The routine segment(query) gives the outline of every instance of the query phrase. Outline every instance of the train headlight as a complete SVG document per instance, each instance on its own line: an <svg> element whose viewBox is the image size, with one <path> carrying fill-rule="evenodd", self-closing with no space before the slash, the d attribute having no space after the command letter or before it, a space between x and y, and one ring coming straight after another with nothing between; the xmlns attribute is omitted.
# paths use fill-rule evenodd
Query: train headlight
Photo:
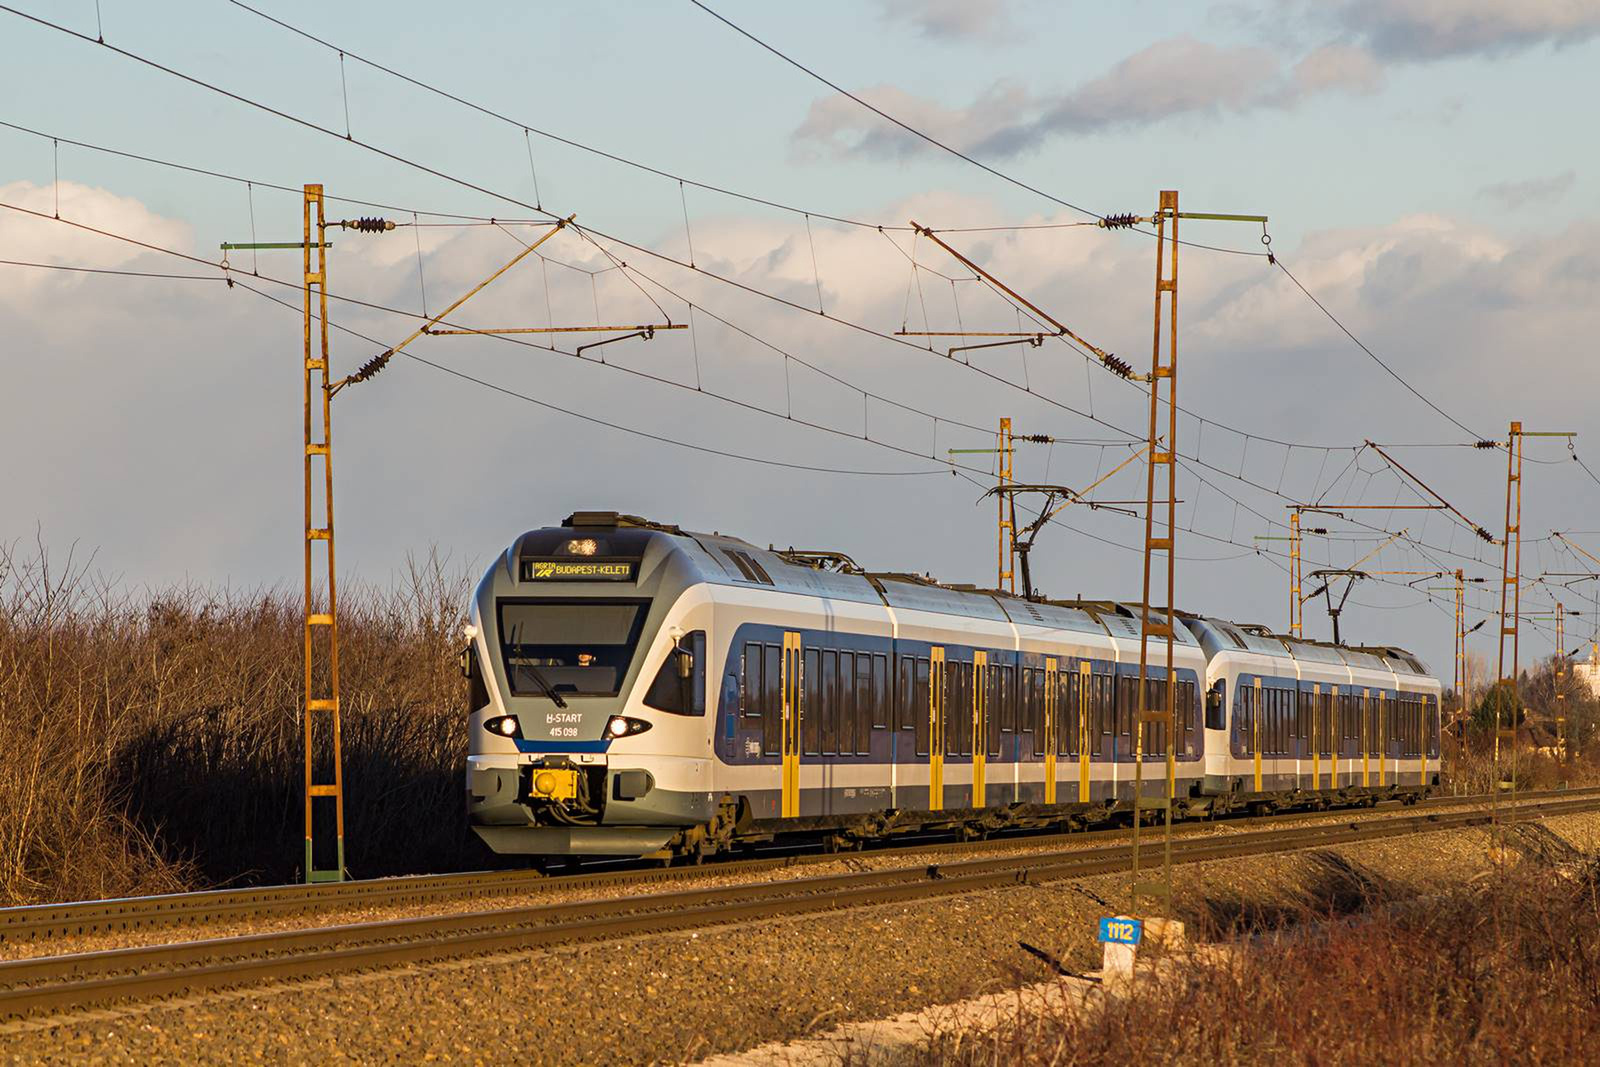
<svg viewBox="0 0 1600 1067"><path fill-rule="evenodd" d="M489 732L498 736L512 738L521 736L520 724L515 715L505 715L484 720L483 726Z"/></svg>
<svg viewBox="0 0 1600 1067"><path fill-rule="evenodd" d="M588 538L569 540L565 546L565 552L570 555L583 556L595 556L599 548L595 539Z"/></svg>
<svg viewBox="0 0 1600 1067"><path fill-rule="evenodd" d="M651 724L645 721L621 716L612 716L607 724L606 731L607 736L614 739L643 733L651 728Z"/></svg>

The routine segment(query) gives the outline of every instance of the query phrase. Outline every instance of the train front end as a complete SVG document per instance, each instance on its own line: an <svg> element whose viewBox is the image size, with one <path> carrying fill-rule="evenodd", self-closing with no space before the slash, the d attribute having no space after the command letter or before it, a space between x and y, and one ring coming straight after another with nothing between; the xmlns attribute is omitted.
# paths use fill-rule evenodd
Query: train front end
<svg viewBox="0 0 1600 1067"><path fill-rule="evenodd" d="M524 533L490 568L474 595L463 662L471 689L467 782L469 820L473 829L496 852L538 855L647 855L666 846L686 827L703 823L713 814L709 737L704 701L711 599L676 529L608 513L578 513L561 526Z"/></svg>

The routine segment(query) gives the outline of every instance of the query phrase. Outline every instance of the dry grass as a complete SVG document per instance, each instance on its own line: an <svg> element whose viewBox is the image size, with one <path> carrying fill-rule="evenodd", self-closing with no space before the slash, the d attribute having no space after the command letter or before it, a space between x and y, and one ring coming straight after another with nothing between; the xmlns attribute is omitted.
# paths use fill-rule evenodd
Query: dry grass
<svg viewBox="0 0 1600 1067"><path fill-rule="evenodd" d="M1234 901L1210 902L1190 918L1236 945L1236 951L1207 962L1184 963L1163 983L1142 982L1128 997L1095 1000L1086 1010L1029 1016L989 1033L945 1038L925 1053L924 1062L972 1064L1011 1063L1333 1064L1370 1063L1563 1064L1593 1061L1600 1044L1600 897L1597 866L1536 826L1517 830L1523 861L1492 878L1427 900L1405 900L1373 874L1335 863L1294 906L1241 908Z"/></svg>
<svg viewBox="0 0 1600 1067"><path fill-rule="evenodd" d="M0 903L98 897L230 883L293 880L302 858L301 756L301 594L280 589L252 592L188 587L138 595L109 584L69 557L58 565L41 546L27 554L0 545ZM470 578L431 553L392 589L343 588L340 606L348 867L359 875L447 869L490 862L465 831L461 771L465 756L464 687L454 663Z"/></svg>

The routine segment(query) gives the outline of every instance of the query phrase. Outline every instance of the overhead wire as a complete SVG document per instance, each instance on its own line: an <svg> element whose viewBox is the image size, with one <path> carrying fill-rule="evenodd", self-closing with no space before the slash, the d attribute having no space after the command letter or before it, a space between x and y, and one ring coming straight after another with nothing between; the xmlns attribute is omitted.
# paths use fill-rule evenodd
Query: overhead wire
<svg viewBox="0 0 1600 1067"><path fill-rule="evenodd" d="M203 87L220 93L238 101L265 111L292 122L312 128L329 135L350 141L386 157L429 173L472 189L479 192L501 199L505 199L509 202L521 204L522 202L487 189L465 180L454 177L415 161L406 159L376 146L361 142L347 135L340 136L337 132L308 121L280 110L243 97L239 95L183 73L164 66L160 64L111 45L104 45L136 61L150 65L165 72L181 79ZM1028 393L1055 406L1111 427L1120 430L1123 429L1087 413L1082 412L1054 400L1034 390L1025 386L1018 386L1005 379L991 374L989 376ZM87 40L94 40L69 29L50 22L6 6L0 4L0 10L8 11L11 13L68 34ZM1367 348L1346 328L1324 308L1323 309L1348 336L1365 350L1376 360L1393 376L1400 380L1398 375L1386 364ZM610 235L594 229L593 232L605 237L606 239L615 241L625 247L635 248L642 253L647 254L673 262L679 262L669 257L667 257L648 249L622 241ZM1248 439L1251 438L1263 440L1273 440L1261 436L1238 430L1225 424L1215 422L1197 414L1194 416L1204 422L1208 421L1220 428L1224 428L1239 435ZM824 316L854 328L863 330L881 337L885 335L866 327L862 327L857 324L850 323L846 320L839 319L832 316ZM1275 443L1287 448L1299 447L1311 449L1318 448L1335 448L1338 446L1322 446L1302 445L1291 442L1276 441ZM853 225L860 225L859 220L845 220L826 215L825 213L809 212L812 214L835 221ZM197 173L209 173L214 176L230 178L237 181L243 181L246 179L240 179L234 176L221 174L220 172L206 172L199 168L186 168L194 170ZM770 299L781 299L757 289L745 286L739 286L758 295L764 296ZM1419 393L1407 383L1403 383L1414 393L1437 410L1447 418L1451 418L1439 409ZM699 273L706 274L714 280L727 282L732 280L720 278L713 274L712 275L700 268L689 267ZM1200 464L1214 470L1218 473L1231 478L1236 477L1230 472L1224 471L1209 464ZM726 192L730 195L739 195L716 187L707 187L717 192ZM300 190L295 190L289 187L279 186L276 187L284 190L298 193ZM784 205L778 205L774 204L773 206L783 207L787 210L792 210L800 212L804 209L791 209ZM1452 418L1449 420L1456 424L1459 428L1466 429L1466 427ZM1588 470L1587 466L1583 465L1586 472L1591 478L1595 478L1593 472ZM437 217L451 217L442 213L428 213ZM543 209L533 205L521 205L530 207L538 211L542 211ZM1077 208L1073 205L1063 203L1066 206L1075 208L1074 210L1084 211L1085 209ZM1137 439L1137 435L1130 434L1130 438ZM1265 487L1257 485L1256 488L1265 490ZM803 309L814 315L815 313L808 309ZM454 216L461 218L468 218L468 216ZM1595 479L1598 485L1600 483L1600 479ZM699 187L701 183L692 183ZM754 200L758 200L761 198L749 198ZM680 261L679 266L685 266ZM1304 285L1299 287L1304 291ZM29 130L25 132L38 132ZM149 158L147 157L134 157L137 158ZM1246 484L1252 484L1246 480ZM1295 284L1299 285L1297 279ZM1287 275L1287 268L1284 268ZM916 348L920 346L910 346ZM404 76L396 74L395 76ZM1047 196L1048 199L1048 194L1042 194ZM1312 295L1307 292L1308 296ZM1579 464L1582 465L1581 459ZM334 47L330 45L326 47ZM1227 496L1230 494L1223 494ZM1273 520L1266 520L1270 522Z"/></svg>
<svg viewBox="0 0 1600 1067"><path fill-rule="evenodd" d="M612 370L693 392L698 392L749 411L855 441L860 441L918 459L929 459L943 464L943 468L910 472L874 472L840 469L835 473L898 475L919 474L942 474L962 465L947 459L941 460L934 454L926 454L875 438L858 435L819 423L783 414L756 404L726 395L699 389L664 377L617 364L588 359L554 346L503 335L487 335L505 342L582 360L589 365L606 367ZM240 283L240 279L230 277L229 269L224 264L66 218L59 218L17 205L0 202L0 208L58 223L130 244L155 253L169 255L225 272L216 280ZM390 314L432 322L414 312L329 291L328 299ZM988 428L949 419L913 408L891 399L873 394L873 398L927 418L932 422L988 434ZM247 276L299 291L302 285L267 275L254 274ZM824 470L803 465L787 464L799 468ZM31 264L43 267L55 267L51 264Z"/></svg>

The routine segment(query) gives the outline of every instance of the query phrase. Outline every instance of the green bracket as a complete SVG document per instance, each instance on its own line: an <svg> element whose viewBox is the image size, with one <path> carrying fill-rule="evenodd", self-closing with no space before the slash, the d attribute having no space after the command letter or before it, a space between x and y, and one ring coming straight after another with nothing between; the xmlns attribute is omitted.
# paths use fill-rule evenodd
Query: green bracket
<svg viewBox="0 0 1600 1067"><path fill-rule="evenodd" d="M1243 222L1248 222L1266 224L1269 216L1219 213L1178 212L1176 217L1183 219Z"/></svg>
<svg viewBox="0 0 1600 1067"><path fill-rule="evenodd" d="M219 246L222 251L243 250L268 250L291 249L304 249L309 246L304 242L266 242L232 243L224 242ZM333 248L332 241L319 244L314 243L308 247Z"/></svg>

